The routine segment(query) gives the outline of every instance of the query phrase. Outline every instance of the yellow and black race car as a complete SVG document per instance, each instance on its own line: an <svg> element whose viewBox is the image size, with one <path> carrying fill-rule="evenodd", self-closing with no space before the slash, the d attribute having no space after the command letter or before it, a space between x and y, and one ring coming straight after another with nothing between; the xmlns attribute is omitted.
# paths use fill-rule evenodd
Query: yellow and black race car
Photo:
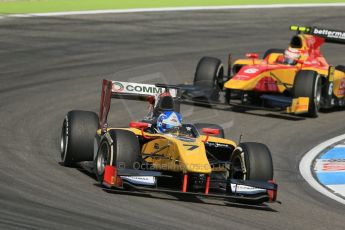
<svg viewBox="0 0 345 230"><path fill-rule="evenodd" d="M174 195L182 195L215 197L230 201L260 204L264 202L276 202L277 190L277 184L273 182L273 165L270 151L264 144L251 142L237 144L231 140L225 139L223 130L219 125L202 123L192 124L183 124L179 116L179 107L180 91L177 87L165 85L154 85L104 80L102 88L101 103L99 115L93 112L76 110L68 112L63 122L61 137L61 161L64 166L87 167L95 174L98 181L108 190L128 190L144 192L163 192ZM127 128L114 128L108 127L107 119L110 108L112 98L139 100L147 101L150 106L149 114L141 121L130 121Z"/></svg>
<svg viewBox="0 0 345 230"><path fill-rule="evenodd" d="M315 27L307 27L291 26L290 29L298 33L292 37L288 49L268 49L260 60L257 53L248 53L246 59L240 59L231 64L231 54L228 61L228 72L225 77L223 65L219 59L210 57L203 57L199 62L197 66L193 85L185 86L184 98L196 102L219 102L220 92L224 90L224 102L235 106L250 107L254 108L263 107L281 110L285 110L287 113L300 114L305 113L311 117L317 117L319 109L325 108L325 109L337 106L345 106L345 65L333 66L329 65L321 53L319 48L325 43L332 43L345 44L345 32L328 29L323 29Z"/></svg>

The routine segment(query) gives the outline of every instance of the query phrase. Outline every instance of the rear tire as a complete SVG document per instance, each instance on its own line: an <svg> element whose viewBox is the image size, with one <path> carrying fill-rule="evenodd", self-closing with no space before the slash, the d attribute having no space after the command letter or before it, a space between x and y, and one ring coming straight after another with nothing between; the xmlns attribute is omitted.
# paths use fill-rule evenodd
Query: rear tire
<svg viewBox="0 0 345 230"><path fill-rule="evenodd" d="M320 76L317 72L309 70L301 70L296 74L293 86L293 89L292 94L294 98L303 97L308 97L309 99L309 107L307 115L310 117L314 117L314 118L318 116L318 110L319 112L322 96L321 94L322 90L322 80Z"/></svg>
<svg viewBox="0 0 345 230"><path fill-rule="evenodd" d="M100 143L95 161L95 167L94 167L97 180L101 183L103 182L104 170L106 165L110 165L115 166L119 169L132 169L136 167L139 161L140 149L139 142L137 136L133 133L127 130L110 130L102 139Z"/></svg>
<svg viewBox="0 0 345 230"><path fill-rule="evenodd" d="M194 126L201 135L202 133L202 129L205 128L210 128L217 129L219 130L219 134L214 136L217 136L215 137L223 138L225 137L224 130L222 127L216 124L202 123L195 123Z"/></svg>
<svg viewBox="0 0 345 230"><path fill-rule="evenodd" d="M250 180L257 180L268 181L273 179L273 164L271 154L267 146L263 144L254 142L248 142L246 143L242 143L237 146L233 152L231 158L231 179Z"/></svg>
<svg viewBox="0 0 345 230"><path fill-rule="evenodd" d="M194 80L194 84L195 86L199 86L205 89L206 97L205 99L214 101L218 101L219 99L219 93L220 91L223 87L223 81L224 69L223 65L219 59L211 57L205 57L201 58L196 68L196 70Z"/></svg>
<svg viewBox="0 0 345 230"><path fill-rule="evenodd" d="M68 166L74 166L74 164L83 161L92 161L94 154L94 138L97 131L99 127L99 121L97 113L86 111L71 111L67 113L67 114L63 122L61 134L61 161L63 165Z"/></svg>

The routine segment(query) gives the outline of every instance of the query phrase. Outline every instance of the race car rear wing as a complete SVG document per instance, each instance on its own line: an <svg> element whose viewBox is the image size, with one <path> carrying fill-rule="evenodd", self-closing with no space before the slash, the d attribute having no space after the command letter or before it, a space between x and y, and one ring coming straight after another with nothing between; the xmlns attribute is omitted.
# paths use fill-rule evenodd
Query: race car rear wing
<svg viewBox="0 0 345 230"><path fill-rule="evenodd" d="M172 97L177 97L177 88L172 88L171 86L163 84L155 84L157 85L138 83L127 82L117 81L112 81L112 97L117 98L126 98L130 99L134 96L139 98L141 97L154 96L158 94L160 94L164 92L168 89Z"/></svg>
<svg viewBox="0 0 345 230"><path fill-rule="evenodd" d="M151 84L136 83L119 81L112 81L103 79L100 108L99 117L99 123L101 128L104 129L106 128L107 119L110 108L111 98L115 98L144 101L147 101L149 97L155 96L165 92L169 92L174 99L178 99L180 93L178 87L172 85L160 84L153 85Z"/></svg>
<svg viewBox="0 0 345 230"><path fill-rule="evenodd" d="M330 29L326 29L315 27L306 27L293 25L289 27L291 31L297 31L297 33L301 33L313 35L324 38L326 43L327 42L330 43L345 44L345 31L342 31Z"/></svg>

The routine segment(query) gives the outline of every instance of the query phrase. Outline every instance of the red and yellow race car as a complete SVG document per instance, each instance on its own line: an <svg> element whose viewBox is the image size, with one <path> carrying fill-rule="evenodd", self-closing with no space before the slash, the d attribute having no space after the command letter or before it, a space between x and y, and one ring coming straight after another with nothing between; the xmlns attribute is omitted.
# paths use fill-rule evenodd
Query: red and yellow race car
<svg viewBox="0 0 345 230"><path fill-rule="evenodd" d="M268 108L284 110L288 113L299 114L305 113L311 117L317 117L319 109L345 105L345 66L341 65L335 66L329 65L321 53L319 48L325 43L334 43L345 44L345 32L328 29L322 29L315 27L307 27L291 26L290 29L298 33L293 36L287 49L268 49L260 60L257 53L248 53L245 59L236 60L232 65L230 54L228 64L228 74L224 77L224 67L219 59L210 57L203 57L199 62L197 66L193 85L185 85L183 95L184 99L202 103L207 102L211 103L220 102L220 93L224 91L224 102L236 106Z"/></svg>

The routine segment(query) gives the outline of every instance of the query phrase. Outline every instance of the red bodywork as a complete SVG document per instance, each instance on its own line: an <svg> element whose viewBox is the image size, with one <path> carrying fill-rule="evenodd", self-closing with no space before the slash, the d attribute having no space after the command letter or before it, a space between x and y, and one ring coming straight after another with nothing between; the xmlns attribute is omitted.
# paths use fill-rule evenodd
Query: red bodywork
<svg viewBox="0 0 345 230"><path fill-rule="evenodd" d="M318 71L328 71L329 66L325 59L320 52L320 46L325 43L325 39L321 37L302 34L297 36L302 40L302 46L297 49L301 52L301 57L296 65L288 65L283 63L284 58L282 54L278 56L273 56L269 55L264 59L257 59L258 55L252 53L246 54L249 59L239 60L234 64L244 65L229 81L225 83L225 88L234 89L247 90L259 92L266 92L273 93L282 92L278 86L281 83L292 84L295 74L302 69L308 69ZM288 75L280 76L279 71L284 70Z"/></svg>

